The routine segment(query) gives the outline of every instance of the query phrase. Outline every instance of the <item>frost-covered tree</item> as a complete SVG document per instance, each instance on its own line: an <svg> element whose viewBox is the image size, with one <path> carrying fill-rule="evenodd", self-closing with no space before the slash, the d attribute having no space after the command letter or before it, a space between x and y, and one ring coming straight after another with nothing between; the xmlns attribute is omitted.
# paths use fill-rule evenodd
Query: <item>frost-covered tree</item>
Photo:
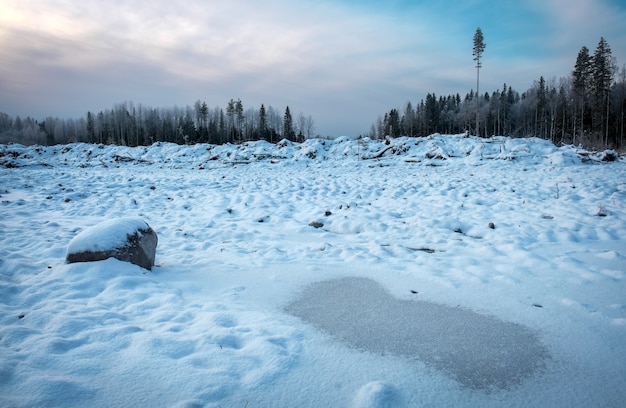
<svg viewBox="0 0 626 408"><path fill-rule="evenodd" d="M305 123L304 134L307 139L312 138L315 127L315 122L312 116L311 115L307 115Z"/></svg>
<svg viewBox="0 0 626 408"><path fill-rule="evenodd" d="M415 134L416 112L413 107L410 101L406 104L403 117L404 119L403 123L404 131L403 133L408 136L413 137Z"/></svg>

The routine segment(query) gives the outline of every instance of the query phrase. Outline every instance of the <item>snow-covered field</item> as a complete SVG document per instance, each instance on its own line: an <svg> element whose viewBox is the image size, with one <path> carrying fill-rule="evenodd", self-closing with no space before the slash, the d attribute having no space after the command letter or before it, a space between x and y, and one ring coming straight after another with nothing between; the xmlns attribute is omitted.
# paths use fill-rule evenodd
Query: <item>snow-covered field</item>
<svg viewBox="0 0 626 408"><path fill-rule="evenodd" d="M239 146L180 146L165 144L134 148L79 144L49 147L0 146L0 407L172 407L438 407L442 406L493 407L620 407L626 399L626 163L622 160L607 163L574 147L556 147L542 140L433 135L428 138L384 141L310 140L302 144L257 142ZM150 271L112 259L91 263L65 264L67 245L81 230L117 217L142 217L159 235L156 266Z"/></svg>

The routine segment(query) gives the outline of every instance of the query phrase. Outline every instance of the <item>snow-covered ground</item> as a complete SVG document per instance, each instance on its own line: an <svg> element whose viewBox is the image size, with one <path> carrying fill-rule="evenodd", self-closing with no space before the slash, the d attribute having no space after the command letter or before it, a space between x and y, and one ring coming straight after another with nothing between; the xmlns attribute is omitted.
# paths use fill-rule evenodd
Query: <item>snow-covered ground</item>
<svg viewBox="0 0 626 408"><path fill-rule="evenodd" d="M625 161L599 162L600 157L572 147L557 148L543 140L438 136L418 139L401 138L390 141L311 140L302 144L257 142L238 146L181 146L166 144L135 148L78 144L49 147L0 145L0 407L110 407L114 406L213 407L433 407L437 406L620 407L626 400L626 165ZM159 237L155 267L150 271L112 259L91 263L65 264L67 245L81 230L117 217L142 217Z"/></svg>

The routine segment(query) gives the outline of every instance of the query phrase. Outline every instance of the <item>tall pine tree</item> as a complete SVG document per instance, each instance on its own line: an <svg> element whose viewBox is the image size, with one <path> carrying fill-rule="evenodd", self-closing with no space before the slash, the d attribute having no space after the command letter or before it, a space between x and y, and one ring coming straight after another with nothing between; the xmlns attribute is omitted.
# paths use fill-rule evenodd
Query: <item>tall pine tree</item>
<svg viewBox="0 0 626 408"><path fill-rule="evenodd" d="M266 139L267 135L267 122L266 111L264 105L265 104L262 104L259 111L259 137L262 139Z"/></svg>
<svg viewBox="0 0 626 408"><path fill-rule="evenodd" d="M589 54L589 49L584 45L578 53L572 77L573 86L577 102L576 104L580 107L580 115L579 130L583 135L585 128L585 113L587 96L589 91L589 86L591 78L591 57ZM575 125L573 139L573 143L575 143L576 134L578 130Z"/></svg>
<svg viewBox="0 0 626 408"><path fill-rule="evenodd" d="M614 64L611 54L611 50L605 39L601 37L593 56L591 67L593 73L591 86L593 94L593 113L594 129L600 130L601 134L604 138L604 144L608 146L608 124L609 114L610 92L611 85L614 74Z"/></svg>
<svg viewBox="0 0 626 408"><path fill-rule="evenodd" d="M284 131L283 137L288 140L293 141L295 141L295 132L293 128L293 122L289 107L287 106L285 111L283 123L283 133Z"/></svg>
<svg viewBox="0 0 626 408"><path fill-rule="evenodd" d="M477 85L476 94L479 95L479 71L481 67L481 61L482 55L486 46L483 35L482 31L479 26L474 34L473 43L473 53L474 61L476 61L477 75ZM477 137L480 133L479 128L479 99L477 96L476 101L476 133Z"/></svg>
<svg viewBox="0 0 626 408"><path fill-rule="evenodd" d="M546 125L546 117L545 113L546 109L546 87L545 80L543 76L541 76L538 83L537 98L536 110L535 115L535 133L541 138L545 138L546 132L545 133Z"/></svg>

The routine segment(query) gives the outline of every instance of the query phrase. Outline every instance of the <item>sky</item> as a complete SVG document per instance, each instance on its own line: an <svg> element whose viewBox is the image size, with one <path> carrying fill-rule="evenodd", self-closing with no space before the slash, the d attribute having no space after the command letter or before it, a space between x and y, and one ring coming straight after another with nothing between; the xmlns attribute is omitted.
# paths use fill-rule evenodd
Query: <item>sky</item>
<svg viewBox="0 0 626 408"><path fill-rule="evenodd" d="M626 63L626 6L622 0L446 0L430 1L386 0L291 0L187 0L179 3L168 0L0 0L0 111L13 116L79 118L126 101L153 107L192 106L198 100L224 108L230 99L241 99L245 108L259 108L262 103L282 111L288 106L293 115L301 112L315 120L315 133L326 136L366 134L377 118L392 109L419 102L427 93L464 95L476 87L476 70L472 55L473 36L477 27L481 28L486 46L480 72L480 92L500 90L504 83L522 93L541 77L557 79L571 74L578 51L585 45L593 52L601 37L605 37L620 68Z"/></svg>

